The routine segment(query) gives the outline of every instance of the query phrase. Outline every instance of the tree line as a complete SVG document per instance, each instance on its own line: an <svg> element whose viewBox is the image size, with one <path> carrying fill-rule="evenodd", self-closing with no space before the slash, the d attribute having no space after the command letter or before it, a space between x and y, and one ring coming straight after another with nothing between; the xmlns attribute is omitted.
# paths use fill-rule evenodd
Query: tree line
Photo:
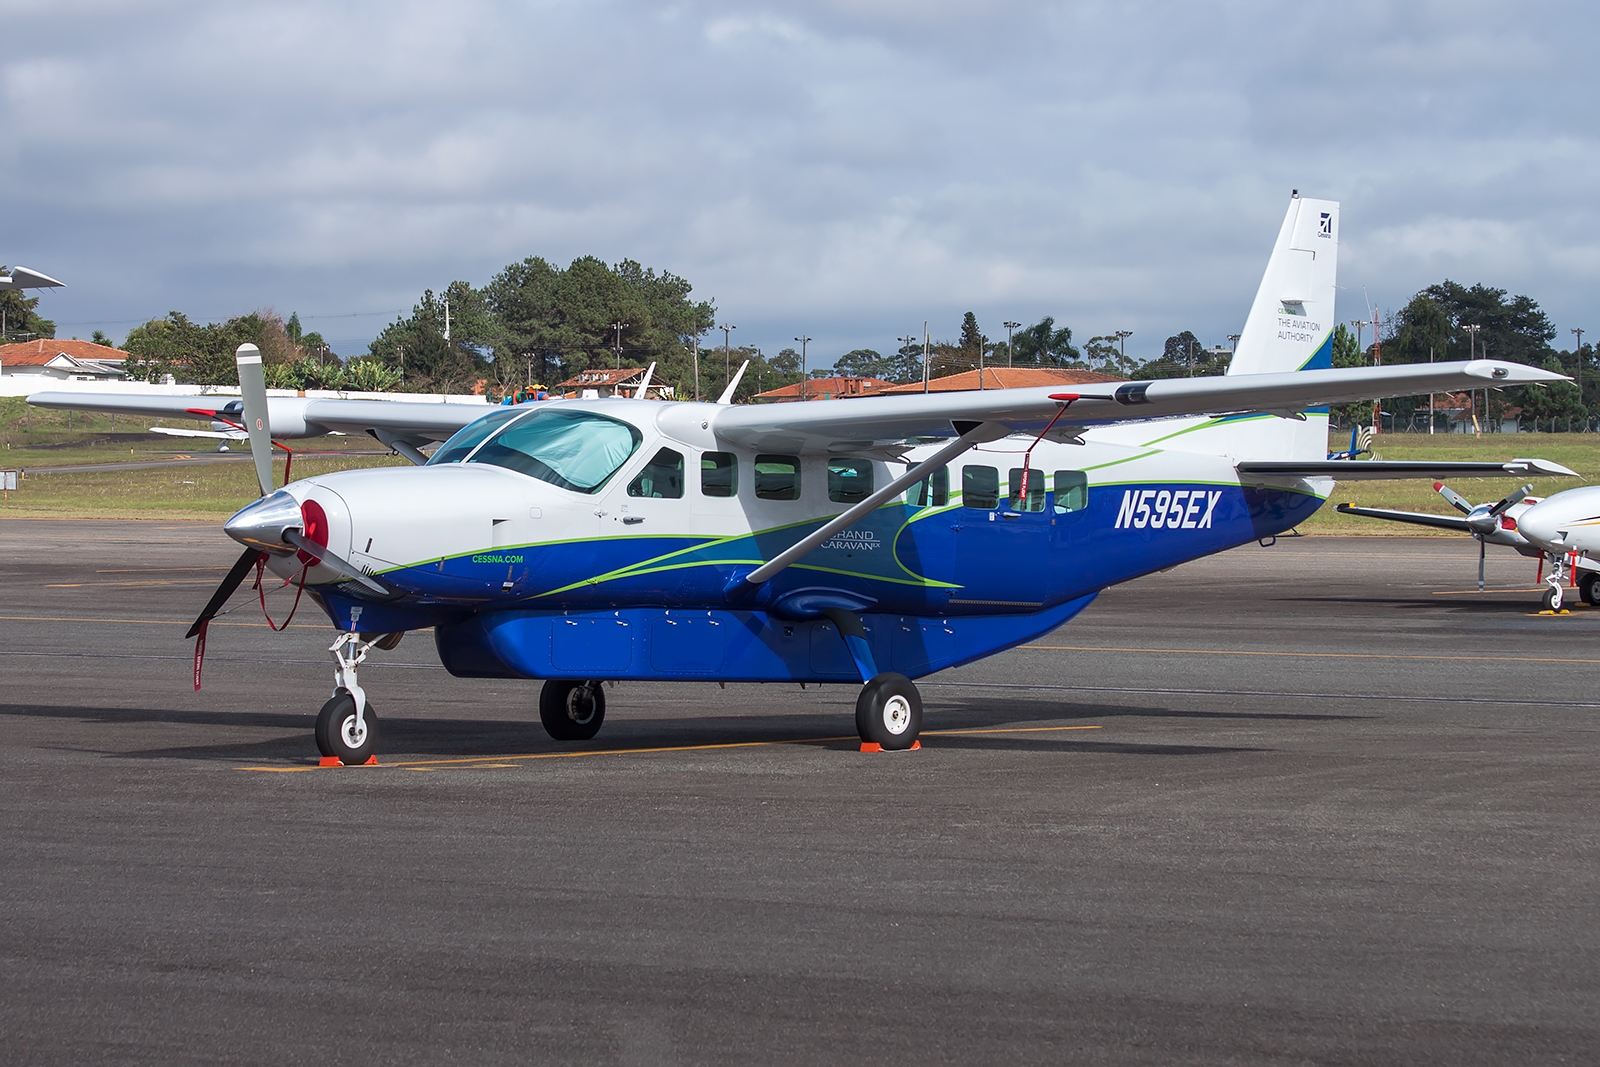
<svg viewBox="0 0 1600 1067"><path fill-rule="evenodd" d="M480 288L461 280L424 293L408 314L385 326L360 359L340 360L316 332L302 332L298 318L257 311L216 324L198 324L176 311L135 328L126 339L130 376L155 380L168 373L198 385L236 382L232 350L246 340L261 346L270 383L278 387L382 389L466 393L482 382L493 396L533 384L554 385L588 369L657 364L656 380L673 386L680 397L715 397L746 359L752 364L737 393L738 400L810 377L852 374L906 384L922 380L925 348L922 338L907 337L891 352L859 347L834 358L785 346L774 355L749 345L718 345L715 304L695 298L689 281L628 259L613 265L586 255L563 268L534 256L506 266ZM1457 360L1475 353L1583 375L1583 389L1568 384L1508 391L1499 399L1539 418L1585 416L1600 398L1600 373L1592 343L1569 351L1551 346L1557 332L1535 300L1479 284L1467 287L1448 279L1416 293L1400 311L1380 319L1378 337L1367 340L1341 323L1333 335L1335 366ZM1224 374L1230 359L1228 348L1203 345L1189 329L1167 337L1158 356L1142 359L1126 352L1128 331L1095 335L1078 344L1071 328L1049 316L1006 333L982 329L974 312L966 312L953 334L927 343L928 374L935 378L987 365L1088 369L1132 380ZM36 301L10 292L0 296L30 326L49 336L54 324L27 317ZM1384 410L1406 418L1426 397L1385 402ZM1340 412L1353 418L1372 406L1352 405Z"/></svg>

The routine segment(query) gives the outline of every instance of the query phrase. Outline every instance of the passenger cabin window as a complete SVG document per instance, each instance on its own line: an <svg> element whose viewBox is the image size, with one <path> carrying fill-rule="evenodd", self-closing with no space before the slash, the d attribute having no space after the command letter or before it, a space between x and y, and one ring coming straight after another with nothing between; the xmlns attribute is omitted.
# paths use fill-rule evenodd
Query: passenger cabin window
<svg viewBox="0 0 1600 1067"><path fill-rule="evenodd" d="M940 467L908 490L907 502L913 508L942 507L948 505L949 489L949 473L947 467Z"/></svg>
<svg viewBox="0 0 1600 1067"><path fill-rule="evenodd" d="M828 465L828 490L830 502L854 504L865 500L873 492L873 469L870 460L835 458L830 459Z"/></svg>
<svg viewBox="0 0 1600 1067"><path fill-rule="evenodd" d="M1054 475L1054 511L1059 514L1084 510L1087 505L1087 478L1085 473L1080 471L1056 471Z"/></svg>
<svg viewBox="0 0 1600 1067"><path fill-rule="evenodd" d="M990 466L965 466L962 472L962 502L965 507L984 510L996 508L999 497L998 469Z"/></svg>
<svg viewBox="0 0 1600 1067"><path fill-rule="evenodd" d="M627 422L591 412L548 408L529 413L496 431L467 458L466 462L501 466L578 493L593 493L606 483L622 466L642 442L642 433Z"/></svg>
<svg viewBox="0 0 1600 1067"><path fill-rule="evenodd" d="M728 452L708 452L701 455L701 491L703 496L729 498L738 496L738 469L736 455Z"/></svg>
<svg viewBox="0 0 1600 1067"><path fill-rule="evenodd" d="M758 454L755 458L755 495L758 499L771 500L798 500L800 496L800 461L798 456L775 454Z"/></svg>
<svg viewBox="0 0 1600 1067"><path fill-rule="evenodd" d="M678 452L669 448L661 448L628 487L628 496L634 497L679 499L683 496L684 457Z"/></svg>
<svg viewBox="0 0 1600 1067"><path fill-rule="evenodd" d="M1046 483L1044 471L1028 468L1026 499L1023 499L1023 468L1012 468L1009 473L1009 489L1008 506L1011 510L1019 512L1042 512L1045 506L1046 490Z"/></svg>

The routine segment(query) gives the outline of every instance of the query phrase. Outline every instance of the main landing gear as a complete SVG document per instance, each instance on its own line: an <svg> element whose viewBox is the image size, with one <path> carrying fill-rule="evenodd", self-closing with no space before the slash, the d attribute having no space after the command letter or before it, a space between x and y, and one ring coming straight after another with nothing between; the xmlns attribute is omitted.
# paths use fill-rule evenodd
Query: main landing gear
<svg viewBox="0 0 1600 1067"><path fill-rule="evenodd" d="M550 737L558 741L588 740L596 736L603 722L605 711L605 697L602 682L554 679L545 682L540 694L539 707L541 723Z"/></svg>
<svg viewBox="0 0 1600 1067"><path fill-rule="evenodd" d="M910 679L898 673L885 672L876 675L864 684L856 703L856 722L858 733L864 745L876 745L885 750L907 750L917 744L922 722L923 709L920 693Z"/></svg>
<svg viewBox="0 0 1600 1067"><path fill-rule="evenodd" d="M1591 606L1600 606L1600 572L1586 570L1580 576L1577 583L1578 591L1583 602Z"/></svg>
<svg viewBox="0 0 1600 1067"><path fill-rule="evenodd" d="M377 717L358 680L358 668L373 648L389 650L399 643L402 633L371 635L342 632L330 648L336 665L334 694L322 707L317 717L314 736L324 761L336 760L347 767L374 762L377 733Z"/></svg>

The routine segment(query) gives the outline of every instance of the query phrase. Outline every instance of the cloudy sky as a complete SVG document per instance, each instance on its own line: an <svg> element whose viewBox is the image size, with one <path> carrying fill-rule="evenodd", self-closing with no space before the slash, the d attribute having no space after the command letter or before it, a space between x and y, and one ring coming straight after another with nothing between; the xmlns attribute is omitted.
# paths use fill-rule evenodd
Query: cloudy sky
<svg viewBox="0 0 1600 1067"><path fill-rule="evenodd" d="M1130 328L1129 355L1149 356L1181 328L1215 344L1240 327L1292 188L1342 201L1341 319L1400 305L1415 289L1446 276L1532 294L1560 327L1600 328L1593 296L1600 271L1597 9L1581 3L1207 3L858 0L754 4L609 0L257 3L180 0L10 0L0 80L7 127L0 149L5 190L0 262L28 265L69 282L42 303L64 336L113 335L172 308L211 321L260 307L295 312L347 354L361 350L387 319L454 278L479 284L523 256L631 258L687 277L743 341L773 351L805 331L824 361L854 346L890 350L905 332L951 337L969 308L990 335L1053 314L1079 337Z"/></svg>

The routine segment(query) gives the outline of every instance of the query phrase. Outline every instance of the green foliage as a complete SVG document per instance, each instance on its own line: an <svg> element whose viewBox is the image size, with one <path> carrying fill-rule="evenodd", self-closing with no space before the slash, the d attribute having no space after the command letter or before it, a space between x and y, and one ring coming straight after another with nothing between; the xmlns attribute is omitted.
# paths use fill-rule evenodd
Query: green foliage
<svg viewBox="0 0 1600 1067"><path fill-rule="evenodd" d="M496 380L505 383L521 382L529 376L544 384L554 384L590 367L643 366L657 362L656 380L672 384L680 395L693 395L692 342L712 328L715 311L709 302L690 300L692 286L685 280L626 259L612 268L594 256L577 258L564 270L537 256L506 266L481 292L493 330L485 338L492 353ZM708 359L709 349L701 349L701 391L714 397L726 384L723 362ZM730 359L727 372L736 372L739 363ZM616 352L620 322L621 355Z"/></svg>
<svg viewBox="0 0 1600 1067"><path fill-rule="evenodd" d="M857 349L847 353L835 361L831 374L870 377L901 384L921 380L922 370L922 347L918 344L904 346L890 355L882 355L871 349Z"/></svg>
<svg viewBox="0 0 1600 1067"><path fill-rule="evenodd" d="M39 297L27 297L24 290L0 290L0 306L4 319L4 336L0 338L0 343L32 340L36 338L54 338L56 326L53 321L44 319L37 314L36 309L40 301ZM9 273L9 268L0 266L0 273Z"/></svg>
<svg viewBox="0 0 1600 1067"><path fill-rule="evenodd" d="M402 390L430 392L470 392L479 380L497 376L492 374L490 356L504 331L493 315L486 294L463 281L453 281L441 295L427 289L409 317L386 326L369 346L370 358L392 370ZM513 384L520 381L520 374L509 374L505 382ZM450 336L446 340L447 304ZM517 370L504 365L501 370Z"/></svg>
<svg viewBox="0 0 1600 1067"><path fill-rule="evenodd" d="M236 384L238 380L234 354L240 343L253 343L262 349L264 362L269 366L292 357L281 323L269 315L257 312L227 320L223 323L202 325L193 322L180 312L172 311L165 318L152 320L129 332L123 348L131 354L126 367L130 380L159 381L164 374L173 374L179 381L209 385Z"/></svg>
<svg viewBox="0 0 1600 1067"><path fill-rule="evenodd" d="M114 347L109 337L102 331L97 329L92 332L91 343L108 347Z"/></svg>
<svg viewBox="0 0 1600 1067"><path fill-rule="evenodd" d="M1137 359L1125 356L1118 337L1113 334L1093 336L1084 344L1083 359L1090 369L1103 373L1129 378L1135 377L1141 365Z"/></svg>
<svg viewBox="0 0 1600 1067"><path fill-rule="evenodd" d="M1332 364L1334 368L1353 368L1367 365L1369 359L1361 350L1355 335L1341 322L1334 330L1332 348ZM1335 420L1343 424L1372 425L1373 405L1371 401L1365 401L1333 406L1330 411Z"/></svg>
<svg viewBox="0 0 1600 1067"><path fill-rule="evenodd" d="M1088 367L1082 360L1082 354L1071 342L1073 330L1065 326L1057 327L1053 317L1047 316L1037 323L1022 329L1013 336L1014 365L1038 367Z"/></svg>

